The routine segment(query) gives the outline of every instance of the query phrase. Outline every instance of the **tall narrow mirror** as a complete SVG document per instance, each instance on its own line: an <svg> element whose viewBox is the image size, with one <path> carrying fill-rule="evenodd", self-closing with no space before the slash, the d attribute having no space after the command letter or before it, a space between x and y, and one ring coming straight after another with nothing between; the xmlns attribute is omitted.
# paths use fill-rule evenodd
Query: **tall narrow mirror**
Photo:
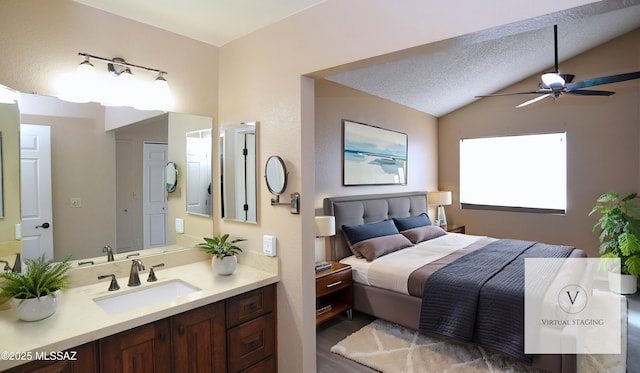
<svg viewBox="0 0 640 373"><path fill-rule="evenodd" d="M212 182L212 129L203 129L189 132L186 135L186 198L187 204L186 209L188 213L206 216L212 216L212 193L213 189Z"/></svg>
<svg viewBox="0 0 640 373"><path fill-rule="evenodd" d="M221 190L221 219L253 223L257 223L257 187L256 183L257 175L256 165L257 143L257 132L258 122L254 121L221 126L219 132L219 138Z"/></svg>

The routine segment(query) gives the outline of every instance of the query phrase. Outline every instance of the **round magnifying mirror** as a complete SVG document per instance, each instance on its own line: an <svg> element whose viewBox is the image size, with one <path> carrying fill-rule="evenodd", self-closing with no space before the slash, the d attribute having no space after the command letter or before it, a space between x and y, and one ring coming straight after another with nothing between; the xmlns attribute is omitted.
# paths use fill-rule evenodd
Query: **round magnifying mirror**
<svg viewBox="0 0 640 373"><path fill-rule="evenodd" d="M177 167L174 162L168 162L165 167L165 176L166 188L167 192L171 192L175 191L177 184L177 178L178 172Z"/></svg>
<svg viewBox="0 0 640 373"><path fill-rule="evenodd" d="M265 169L265 175L267 186L269 190L272 194L279 195L283 193L286 188L287 180L287 173L285 165L283 160L278 156L270 156L267 161Z"/></svg>

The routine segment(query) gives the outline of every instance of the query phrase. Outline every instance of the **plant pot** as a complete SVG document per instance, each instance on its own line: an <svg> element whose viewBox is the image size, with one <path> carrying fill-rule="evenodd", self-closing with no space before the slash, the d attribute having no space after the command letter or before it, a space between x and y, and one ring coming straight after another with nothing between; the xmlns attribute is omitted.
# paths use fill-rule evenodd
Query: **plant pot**
<svg viewBox="0 0 640 373"><path fill-rule="evenodd" d="M44 319L54 314L60 302L62 292L59 290L52 295L41 296L40 298L20 299L12 298L12 307L20 319L24 321L36 321Z"/></svg>
<svg viewBox="0 0 640 373"><path fill-rule="evenodd" d="M215 273L219 275L229 275L233 274L237 266L237 258L234 254L234 256L226 256L222 259L218 259L216 256L212 257L212 267Z"/></svg>
<svg viewBox="0 0 640 373"><path fill-rule="evenodd" d="M609 287L611 291L621 294L632 294L636 293L637 289L637 279L634 275L622 274L612 272L608 272Z"/></svg>

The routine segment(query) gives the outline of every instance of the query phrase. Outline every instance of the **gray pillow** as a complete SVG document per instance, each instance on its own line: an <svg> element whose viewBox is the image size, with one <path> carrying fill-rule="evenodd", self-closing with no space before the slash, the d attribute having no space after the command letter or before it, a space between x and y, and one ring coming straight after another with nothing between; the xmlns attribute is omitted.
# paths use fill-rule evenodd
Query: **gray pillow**
<svg viewBox="0 0 640 373"><path fill-rule="evenodd" d="M414 244L433 239L441 236L446 234L445 230L439 227L432 225L427 225L429 226L424 226L402 231L401 234Z"/></svg>
<svg viewBox="0 0 640 373"><path fill-rule="evenodd" d="M352 250L355 250L361 254L368 262L375 260L375 259L393 252L409 247L414 245L406 237L401 234L392 234L394 235L389 235L377 237L361 241L355 244Z"/></svg>

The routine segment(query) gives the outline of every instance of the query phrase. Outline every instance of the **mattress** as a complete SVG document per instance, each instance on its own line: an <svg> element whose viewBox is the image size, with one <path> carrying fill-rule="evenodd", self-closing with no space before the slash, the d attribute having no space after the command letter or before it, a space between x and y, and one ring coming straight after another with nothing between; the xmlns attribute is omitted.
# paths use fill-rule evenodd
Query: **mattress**
<svg viewBox="0 0 640 373"><path fill-rule="evenodd" d="M409 277L413 272L426 265L442 259L459 250L464 249L480 241L492 240L485 236L480 236L455 233L447 233L447 234L383 256L369 262L365 259L352 256L341 259L341 263L351 265L353 281L364 285L371 286L409 295Z"/></svg>

